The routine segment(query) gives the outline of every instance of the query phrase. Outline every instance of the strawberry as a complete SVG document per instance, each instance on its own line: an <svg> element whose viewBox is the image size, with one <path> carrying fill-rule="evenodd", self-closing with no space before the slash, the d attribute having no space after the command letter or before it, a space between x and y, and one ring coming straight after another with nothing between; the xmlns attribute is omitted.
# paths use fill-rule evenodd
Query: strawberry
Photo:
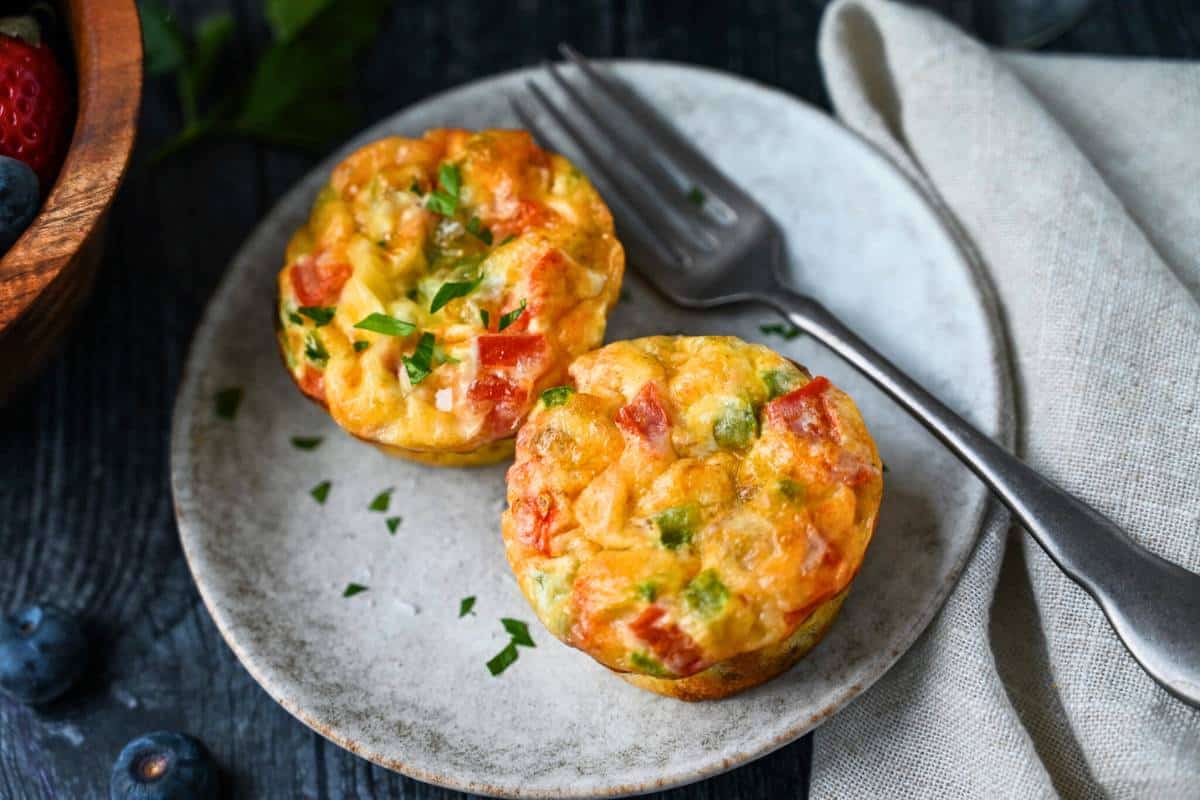
<svg viewBox="0 0 1200 800"><path fill-rule="evenodd" d="M27 18L0 21L8 24L0 25L0 154L23 161L31 167L39 177L44 194L51 185L59 167L69 138L71 95L67 78L49 46L41 42L36 27L28 25ZM21 31L21 38L3 31Z"/></svg>

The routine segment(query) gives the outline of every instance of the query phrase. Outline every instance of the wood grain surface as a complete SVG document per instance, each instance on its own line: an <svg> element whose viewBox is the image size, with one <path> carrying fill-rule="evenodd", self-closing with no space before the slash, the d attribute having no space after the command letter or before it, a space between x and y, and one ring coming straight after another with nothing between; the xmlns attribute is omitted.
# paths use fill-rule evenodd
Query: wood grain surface
<svg viewBox="0 0 1200 800"><path fill-rule="evenodd" d="M0 609L43 598L82 612L94 636L93 656L85 683L51 708L35 712L0 697L0 798L105 798L111 763L125 741L145 731L168 727L194 733L207 743L226 772L231 797L279 800L463 797L380 769L322 740L272 702L239 665L203 609L180 553L167 481L166 447L172 402L192 331L231 255L278 196L314 163L314 158L235 142L218 143L151 167L145 156L177 128L179 112L170 85L147 83L136 159L110 219L108 243L93 297L78 314L68 344L43 375L0 413ZM807 101L826 106L814 49L823 1L761 0L712 4L641 0L526 0L503 4L432 0L392 12L353 92L365 110L364 124L449 86L552 56L554 43L566 39L590 55L670 59L726 69L784 89ZM1200 5L1189 0L1102 0L1081 24L1053 45L1069 52L1200 58ZM806 798L811 742L808 737L763 759L703 783L659 794L658 798ZM218 10L231 9L240 23L232 70L245 74L251 53L268 37L256 0L167 0L183 21ZM975 17L975 2L944 0L933 4L967 27Z"/></svg>
<svg viewBox="0 0 1200 800"><path fill-rule="evenodd" d="M65 4L67 25L73 44L77 89L74 136L55 183L45 199L39 215L14 246L0 260L0 401L43 362L71 324L76 308L91 288L101 256L105 214L112 203L132 150L141 88L141 40L134 0L70 0Z"/></svg>

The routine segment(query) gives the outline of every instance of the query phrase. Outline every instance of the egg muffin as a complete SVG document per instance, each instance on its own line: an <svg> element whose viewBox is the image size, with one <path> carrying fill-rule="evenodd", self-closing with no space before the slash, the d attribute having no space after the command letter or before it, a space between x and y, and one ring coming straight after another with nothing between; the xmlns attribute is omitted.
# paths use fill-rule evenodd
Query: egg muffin
<svg viewBox="0 0 1200 800"><path fill-rule="evenodd" d="M614 234L611 214L587 178L561 156L544 151L522 130L438 130L417 139L387 138L362 147L339 164L316 199L307 222L291 238L278 279L277 337L289 371L301 391L324 407L347 431L396 455L436 464L468 464L494 462L512 453L512 435L545 388L563 382L570 360L602 343L607 314L617 299L624 269L624 253Z"/></svg>
<svg viewBox="0 0 1200 800"><path fill-rule="evenodd" d="M882 494L881 461L855 403L825 377L817 377L765 347L730 337L658 337L614 343L576 359L569 369L570 383L546 390L517 437L515 462L510 469L502 531L508 559L526 598L549 631L642 688L688 700L721 698L772 678L795 664L821 637L836 615L872 537Z"/></svg>

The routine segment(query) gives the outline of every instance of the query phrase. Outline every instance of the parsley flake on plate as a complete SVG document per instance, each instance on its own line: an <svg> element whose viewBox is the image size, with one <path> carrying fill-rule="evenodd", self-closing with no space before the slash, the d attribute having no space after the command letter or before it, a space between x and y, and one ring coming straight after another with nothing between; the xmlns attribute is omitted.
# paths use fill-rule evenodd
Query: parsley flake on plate
<svg viewBox="0 0 1200 800"><path fill-rule="evenodd" d="M694 186L687 192L687 199L693 204L698 207L703 207L706 201L705 193L698 187Z"/></svg>
<svg viewBox="0 0 1200 800"><path fill-rule="evenodd" d="M231 387L216 392L214 396L215 415L222 419L231 421L235 418L242 399L243 391L240 387Z"/></svg>
<svg viewBox="0 0 1200 800"><path fill-rule="evenodd" d="M525 310L528 302L523 298L517 308L501 316L498 325L498 331L502 331L516 322L521 317Z"/></svg>
<svg viewBox="0 0 1200 800"><path fill-rule="evenodd" d="M298 307L298 313L303 316L313 320L317 327L322 327L330 323L334 318L336 311L336 307L308 306Z"/></svg>
<svg viewBox="0 0 1200 800"><path fill-rule="evenodd" d="M459 618L461 618L472 612L472 610L476 602L476 597L474 596L463 597L460 603L459 614Z"/></svg>
<svg viewBox="0 0 1200 800"><path fill-rule="evenodd" d="M529 647L536 647L534 642L529 633L527 624L519 620L508 618L502 618L501 622L506 631L510 634L512 643L518 645Z"/></svg>
<svg viewBox="0 0 1200 800"><path fill-rule="evenodd" d="M354 326L355 328L392 336L406 336L416 331L416 326L412 323L392 317L386 314L376 312L369 315Z"/></svg>
<svg viewBox="0 0 1200 800"><path fill-rule="evenodd" d="M346 587L342 596L346 598L352 597L363 592L368 591L369 587L356 583L351 582Z"/></svg>
<svg viewBox="0 0 1200 800"><path fill-rule="evenodd" d="M291 438L291 443L296 449L308 451L316 449L323 442L323 437L305 437L295 436Z"/></svg>
<svg viewBox="0 0 1200 800"><path fill-rule="evenodd" d="M331 481L327 480L318 484L310 491L310 495L320 504L324 504L327 498L331 488Z"/></svg>
<svg viewBox="0 0 1200 800"><path fill-rule="evenodd" d="M766 324L760 326L760 331L765 335L777 335L789 341L798 337L801 333L800 329L794 326L775 323L776 324Z"/></svg>
<svg viewBox="0 0 1200 800"><path fill-rule="evenodd" d="M518 654L516 646L511 640L497 655L487 662L487 667L492 676L498 676L514 663L518 658Z"/></svg>
<svg viewBox="0 0 1200 800"><path fill-rule="evenodd" d="M369 510L375 512L387 512L389 508L391 495L394 490L393 488L388 488L377 495L372 501L369 506Z"/></svg>
<svg viewBox="0 0 1200 800"><path fill-rule="evenodd" d="M397 516L387 518L386 523L389 533L394 535L398 527L402 521L402 517Z"/></svg>

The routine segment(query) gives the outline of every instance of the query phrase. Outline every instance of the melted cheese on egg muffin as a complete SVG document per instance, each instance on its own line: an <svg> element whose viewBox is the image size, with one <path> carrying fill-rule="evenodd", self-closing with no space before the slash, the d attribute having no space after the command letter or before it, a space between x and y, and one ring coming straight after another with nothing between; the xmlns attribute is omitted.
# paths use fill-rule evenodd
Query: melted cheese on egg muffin
<svg viewBox="0 0 1200 800"><path fill-rule="evenodd" d="M278 281L278 338L291 375L304 393L323 405L346 430L399 455L435 463L480 463L497 460L511 451L511 436L545 387L561 382L571 359L601 344L608 312L618 297L624 265L623 250L614 235L611 214L588 180L563 157L542 151L525 131L432 130L419 139L387 138L363 147L339 164L316 200L308 222L292 237Z"/></svg>
<svg viewBox="0 0 1200 800"><path fill-rule="evenodd" d="M518 435L515 462L508 474L508 507L501 528L511 566L534 611L553 634L651 690L687 698L719 697L765 680L790 666L818 639L831 620L860 565L873 532L883 487L877 450L853 401L823 377L814 377L771 350L730 337L653 337L611 344L577 359L569 368L573 384L547 390Z"/></svg>

